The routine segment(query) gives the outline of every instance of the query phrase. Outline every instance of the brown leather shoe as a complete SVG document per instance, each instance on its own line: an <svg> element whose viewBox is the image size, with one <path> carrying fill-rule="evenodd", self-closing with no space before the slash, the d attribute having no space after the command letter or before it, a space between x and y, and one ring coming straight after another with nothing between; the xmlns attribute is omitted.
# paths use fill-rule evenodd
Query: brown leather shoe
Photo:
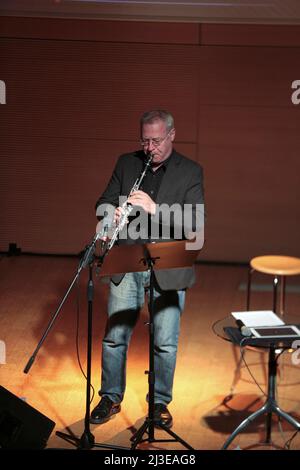
<svg viewBox="0 0 300 470"><path fill-rule="evenodd" d="M109 420L113 415L121 411L121 406L119 403L115 403L111 401L109 397L105 396L103 396L100 401L99 403L94 409L91 414L90 421L93 424L101 424Z"/></svg>
<svg viewBox="0 0 300 470"><path fill-rule="evenodd" d="M154 404L154 426L159 427L163 426L167 428L171 428L173 424L173 420L172 416L167 407L167 405L159 403Z"/></svg>

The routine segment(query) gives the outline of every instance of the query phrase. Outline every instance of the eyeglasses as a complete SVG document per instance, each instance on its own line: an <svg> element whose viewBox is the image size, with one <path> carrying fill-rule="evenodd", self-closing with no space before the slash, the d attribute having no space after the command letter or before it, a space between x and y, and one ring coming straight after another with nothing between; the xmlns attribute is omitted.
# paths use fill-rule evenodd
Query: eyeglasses
<svg viewBox="0 0 300 470"><path fill-rule="evenodd" d="M162 138L158 138L142 139L140 141L141 146L146 147L144 146L149 146L152 141L152 145L156 148L164 142L170 134L173 129L171 129L166 136Z"/></svg>

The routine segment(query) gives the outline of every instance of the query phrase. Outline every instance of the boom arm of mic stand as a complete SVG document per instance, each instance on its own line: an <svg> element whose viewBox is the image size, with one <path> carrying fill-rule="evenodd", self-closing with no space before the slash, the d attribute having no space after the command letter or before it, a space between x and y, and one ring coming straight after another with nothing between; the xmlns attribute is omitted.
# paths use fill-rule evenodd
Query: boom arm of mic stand
<svg viewBox="0 0 300 470"><path fill-rule="evenodd" d="M38 352L47 336L58 316L60 311L66 300L69 294L77 280L83 268L88 266L92 261L96 243L100 236L100 234L96 234L90 245L88 245L83 256L76 274L71 283L66 293L60 303L56 311L52 317L36 348L27 363L23 371L26 375L28 373L34 362Z"/></svg>

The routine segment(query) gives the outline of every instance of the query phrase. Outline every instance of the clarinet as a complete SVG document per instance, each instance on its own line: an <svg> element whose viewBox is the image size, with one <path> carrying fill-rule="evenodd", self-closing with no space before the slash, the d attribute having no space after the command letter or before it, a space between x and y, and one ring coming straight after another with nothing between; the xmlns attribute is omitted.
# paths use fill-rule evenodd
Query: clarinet
<svg viewBox="0 0 300 470"><path fill-rule="evenodd" d="M114 245L117 239L119 234L122 230L126 224L129 216L133 209L133 207L128 201L130 195L139 189L146 174L151 164L153 156L150 152L148 159L145 164L144 168L140 176L136 180L130 192L128 197L121 207L123 210L119 222L114 231L110 240L107 245L107 251L109 251Z"/></svg>

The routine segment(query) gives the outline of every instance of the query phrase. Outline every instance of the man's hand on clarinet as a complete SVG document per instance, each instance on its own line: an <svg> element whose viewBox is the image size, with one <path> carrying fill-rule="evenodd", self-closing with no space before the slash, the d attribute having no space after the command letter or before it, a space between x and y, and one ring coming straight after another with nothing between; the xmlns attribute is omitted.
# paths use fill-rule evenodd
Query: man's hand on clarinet
<svg viewBox="0 0 300 470"><path fill-rule="evenodd" d="M137 190L130 195L128 199L128 203L132 204L134 206L138 206L144 209L144 211L152 215L154 215L156 211L156 205L149 195L141 190Z"/></svg>

